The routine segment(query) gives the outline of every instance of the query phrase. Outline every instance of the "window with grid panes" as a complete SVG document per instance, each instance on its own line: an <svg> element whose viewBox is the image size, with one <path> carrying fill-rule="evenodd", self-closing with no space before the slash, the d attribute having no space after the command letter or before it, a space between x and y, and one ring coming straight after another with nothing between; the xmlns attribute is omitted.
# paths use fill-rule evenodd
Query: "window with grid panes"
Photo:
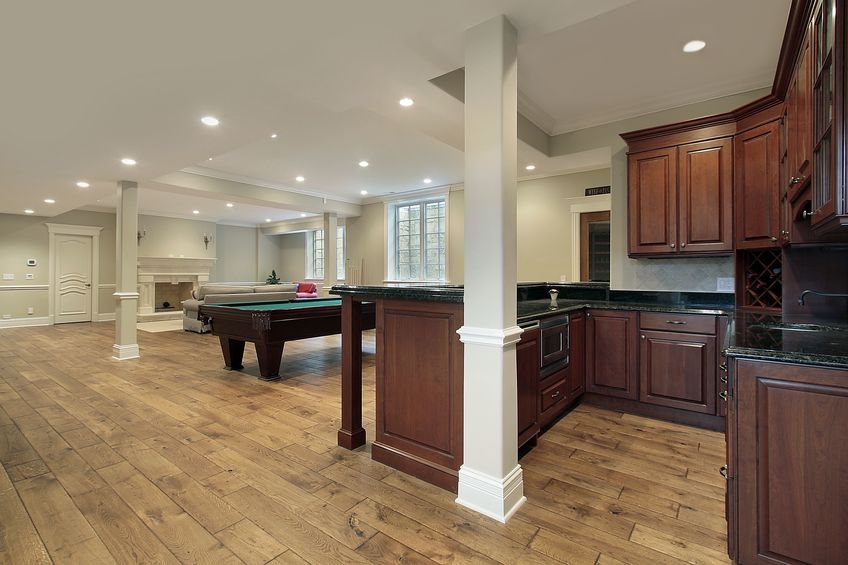
<svg viewBox="0 0 848 565"><path fill-rule="evenodd" d="M393 205L393 236L391 241L390 262L393 266L393 272L389 274L394 280L430 281L444 281L446 277L445 263L446 233L446 221L445 198L439 198Z"/></svg>
<svg viewBox="0 0 848 565"><path fill-rule="evenodd" d="M307 243L307 278L316 279L324 279L324 243L323 230L313 230L308 232Z"/></svg>

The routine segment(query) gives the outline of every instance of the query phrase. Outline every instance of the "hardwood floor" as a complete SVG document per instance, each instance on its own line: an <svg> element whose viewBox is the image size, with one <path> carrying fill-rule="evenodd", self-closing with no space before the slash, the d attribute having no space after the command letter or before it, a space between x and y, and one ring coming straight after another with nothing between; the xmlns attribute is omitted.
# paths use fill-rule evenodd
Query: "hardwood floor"
<svg viewBox="0 0 848 565"><path fill-rule="evenodd" d="M224 372L217 338L185 332L139 333L142 359L122 362L110 360L114 324L102 323L0 330L0 563L244 563L248 564L389 562L486 563L725 563L724 484L716 469L725 461L723 435L581 405L554 426L522 461L527 502L506 526L455 505L453 495L371 460L368 448L352 453L335 445L340 412L340 337L334 336L286 344L281 373L291 378L277 383L261 383L252 349L245 353L245 372ZM369 439L374 438L374 335L368 331L364 338L365 424Z"/></svg>

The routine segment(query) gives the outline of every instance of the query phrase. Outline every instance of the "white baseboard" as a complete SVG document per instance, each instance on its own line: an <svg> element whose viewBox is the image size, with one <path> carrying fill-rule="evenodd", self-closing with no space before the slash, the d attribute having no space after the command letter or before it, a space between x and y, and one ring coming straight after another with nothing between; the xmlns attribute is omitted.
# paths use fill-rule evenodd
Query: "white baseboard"
<svg viewBox="0 0 848 565"><path fill-rule="evenodd" d="M139 358L140 356L140 352L138 344L126 345L113 344L113 354L112 358L116 360L125 360Z"/></svg>
<svg viewBox="0 0 848 565"><path fill-rule="evenodd" d="M0 319L0 328L28 327L35 326L45 326L50 325L49 317L30 317L22 318Z"/></svg>
<svg viewBox="0 0 848 565"><path fill-rule="evenodd" d="M523 494L523 478L521 466L517 465L507 476L502 479L473 470L464 465L459 469L459 478L457 503L498 521L504 523L511 517L527 499Z"/></svg>
<svg viewBox="0 0 848 565"><path fill-rule="evenodd" d="M113 312L111 313L102 313L98 314L95 321L100 322L106 322L115 321L117 315Z"/></svg>

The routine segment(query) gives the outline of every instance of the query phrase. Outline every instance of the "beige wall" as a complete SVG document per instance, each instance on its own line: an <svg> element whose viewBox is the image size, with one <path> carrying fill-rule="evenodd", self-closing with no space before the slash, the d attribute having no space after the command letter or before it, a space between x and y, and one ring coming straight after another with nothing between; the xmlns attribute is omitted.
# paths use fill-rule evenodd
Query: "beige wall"
<svg viewBox="0 0 848 565"><path fill-rule="evenodd" d="M240 281L252 281L257 280L257 238L258 232L256 228L221 225L217 225L216 247L217 257L214 280L231 282Z"/></svg>
<svg viewBox="0 0 848 565"><path fill-rule="evenodd" d="M283 264L282 245L283 245L281 236L269 236L263 234L257 229L258 244L257 249L258 258L257 269L257 281L265 281L270 274L272 270L276 270L278 277L282 280L289 280L298 281L303 279L284 279L280 274L280 268Z"/></svg>
<svg viewBox="0 0 848 565"><path fill-rule="evenodd" d="M385 229L385 203L379 202L362 206L362 216L346 219L347 233L347 258L351 266L357 266L364 264L363 284L382 284L385 276L386 264Z"/></svg>
<svg viewBox="0 0 848 565"><path fill-rule="evenodd" d="M552 137L550 145L552 156L562 155L609 146L612 155L611 172L612 201L611 230L612 243L611 287L617 289L673 290L716 291L716 277L733 277L734 267L732 258L633 259L627 258L627 148L619 133L730 111L767 94L770 90L762 89L650 114Z"/></svg>
<svg viewBox="0 0 848 565"><path fill-rule="evenodd" d="M115 254L115 214L84 211L72 211L50 218L4 214L0 214L0 273L14 273L15 280L8 281L0 280L0 316L9 314L14 318L40 318L48 316L48 306L49 288L39 288L49 284L49 237L46 223L103 227L100 233L99 281L100 287L96 291L99 298L99 314L114 312ZM37 288L18 290L3 290L3 287L32 286ZM26 260L32 258L38 261L37 267L26 267ZM26 273L34 274L34 279L26 279ZM26 314L29 307L35 309L32 315Z"/></svg>
<svg viewBox="0 0 848 565"><path fill-rule="evenodd" d="M281 280L288 281L303 281L306 277L306 232L300 232L276 236L272 236L277 239L279 247L279 260L275 268L278 276Z"/></svg>
<svg viewBox="0 0 848 565"><path fill-rule="evenodd" d="M204 245L202 238L203 233L216 235L216 223L210 222L153 216L139 215L138 222L139 230L146 230L147 234L141 241L138 248L138 257L176 257L215 258L217 245L216 236L207 248Z"/></svg>

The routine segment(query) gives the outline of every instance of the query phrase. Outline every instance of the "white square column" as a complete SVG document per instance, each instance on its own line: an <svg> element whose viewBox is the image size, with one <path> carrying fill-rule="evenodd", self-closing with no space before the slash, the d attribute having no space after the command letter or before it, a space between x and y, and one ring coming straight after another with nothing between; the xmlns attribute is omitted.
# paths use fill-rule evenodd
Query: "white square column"
<svg viewBox="0 0 848 565"><path fill-rule="evenodd" d="M116 336L113 348L113 358L119 360L138 358L140 354L137 338L137 311L139 295L137 287L137 262L138 190L136 181L119 181L117 189L118 203L116 211L116 291L113 295L116 301L115 307L116 319Z"/></svg>
<svg viewBox="0 0 848 565"><path fill-rule="evenodd" d="M522 472L517 460L517 398L516 345L522 331L516 324L517 292L516 256L517 128L517 32L505 16L499 16L468 30L465 37L465 262L464 325L458 332L464 345L464 389L463 464L460 469L457 502L502 522L506 521L524 501Z"/></svg>

